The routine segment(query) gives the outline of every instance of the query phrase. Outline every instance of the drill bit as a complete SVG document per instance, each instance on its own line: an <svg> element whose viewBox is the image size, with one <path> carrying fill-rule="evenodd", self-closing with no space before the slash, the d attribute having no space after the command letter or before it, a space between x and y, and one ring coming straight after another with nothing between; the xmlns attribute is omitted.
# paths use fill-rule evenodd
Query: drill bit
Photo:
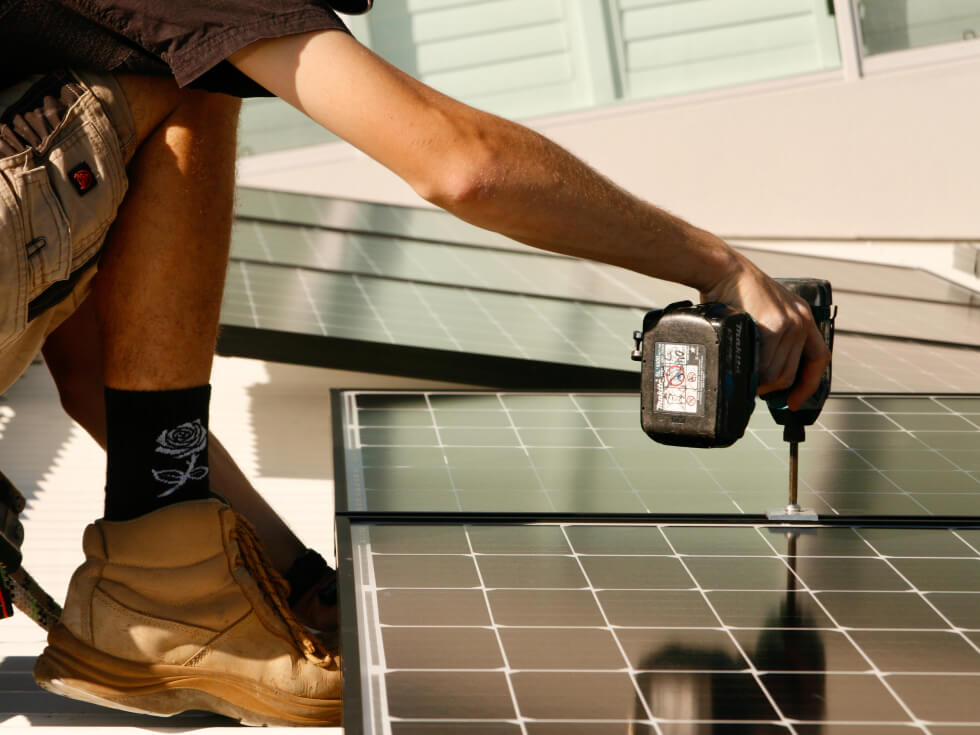
<svg viewBox="0 0 980 735"><path fill-rule="evenodd" d="M782 508L771 510L766 513L771 520L817 520L817 516L812 510L801 507L798 503L798 483L799 443L805 440L805 429L803 423L793 418L791 413L783 425L783 438L789 445L789 471L788 504Z"/></svg>
<svg viewBox="0 0 980 735"><path fill-rule="evenodd" d="M797 499L798 497L798 454L799 444L796 440L789 442L789 507L798 507Z"/></svg>

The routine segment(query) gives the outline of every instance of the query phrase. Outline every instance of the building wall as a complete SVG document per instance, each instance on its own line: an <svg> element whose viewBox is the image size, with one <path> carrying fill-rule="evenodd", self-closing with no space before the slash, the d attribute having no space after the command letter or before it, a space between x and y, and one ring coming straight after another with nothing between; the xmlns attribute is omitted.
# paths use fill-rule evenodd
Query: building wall
<svg viewBox="0 0 980 735"><path fill-rule="evenodd" d="M969 58L878 73L855 81L843 81L836 74L689 97L624 104L526 122L566 147L627 188L691 220L728 236L765 237L980 239L980 58ZM417 204L421 201L398 179L342 142L310 149L251 157L240 163L240 180L245 184L396 203Z"/></svg>

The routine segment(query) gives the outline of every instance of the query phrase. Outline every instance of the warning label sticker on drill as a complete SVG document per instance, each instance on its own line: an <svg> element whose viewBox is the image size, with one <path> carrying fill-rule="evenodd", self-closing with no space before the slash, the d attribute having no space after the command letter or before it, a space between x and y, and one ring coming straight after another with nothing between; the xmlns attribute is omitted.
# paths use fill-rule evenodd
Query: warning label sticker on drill
<svg viewBox="0 0 980 735"><path fill-rule="evenodd" d="M655 342L654 363L655 411L675 413L702 415L704 399L704 376L705 346L701 345Z"/></svg>

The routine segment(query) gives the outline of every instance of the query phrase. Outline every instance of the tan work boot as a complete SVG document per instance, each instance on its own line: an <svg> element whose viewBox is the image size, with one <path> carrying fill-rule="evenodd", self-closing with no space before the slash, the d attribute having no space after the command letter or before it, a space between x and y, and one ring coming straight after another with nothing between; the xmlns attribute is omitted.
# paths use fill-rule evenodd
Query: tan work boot
<svg viewBox="0 0 980 735"><path fill-rule="evenodd" d="M252 725L311 725L337 723L341 720L341 677L339 656L332 656L299 625L287 606L288 586L269 564L251 526L230 508L214 499L178 503L126 522L97 521L86 529L83 541L86 561L72 576L61 622L52 629L33 673L38 684L49 691L113 708L157 715L170 715L191 709L213 711Z"/></svg>

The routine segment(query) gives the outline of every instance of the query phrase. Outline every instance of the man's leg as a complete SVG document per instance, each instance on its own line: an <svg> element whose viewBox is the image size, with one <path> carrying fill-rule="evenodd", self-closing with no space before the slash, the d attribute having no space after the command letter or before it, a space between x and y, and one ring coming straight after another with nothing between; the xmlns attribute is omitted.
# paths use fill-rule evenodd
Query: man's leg
<svg viewBox="0 0 980 735"><path fill-rule="evenodd" d="M336 600L332 585L334 574L300 540L253 486L218 439L211 433L208 440L211 488L253 524L277 571L290 581L294 611L305 624L315 629L324 630L336 625ZM77 311L47 338L44 347L44 358L58 389L62 404L69 416L76 421L105 449L106 427L102 355L99 346L102 341L92 300L86 300Z"/></svg>
<svg viewBox="0 0 980 735"><path fill-rule="evenodd" d="M238 100L224 96L177 90L171 81L126 76L119 80L133 113L138 147L129 165L130 189L108 236L92 296L102 331L107 424L107 452L106 519L127 520L172 502L208 497L210 477L207 447L209 383L231 227Z"/></svg>
<svg viewBox="0 0 980 735"><path fill-rule="evenodd" d="M160 80L128 79L123 84L142 141L129 166L130 188L110 233L93 297L101 330L106 392L107 516L86 528L83 545L87 561L72 576L61 620L50 632L47 646L35 665L35 681L52 692L113 707L162 716L198 708L221 713L250 724L319 724L339 721L341 688L339 661L314 640L288 609L288 587L274 571L251 524L222 503L207 496L207 387L215 342L230 229L234 163L235 105L226 99L182 92Z"/></svg>

